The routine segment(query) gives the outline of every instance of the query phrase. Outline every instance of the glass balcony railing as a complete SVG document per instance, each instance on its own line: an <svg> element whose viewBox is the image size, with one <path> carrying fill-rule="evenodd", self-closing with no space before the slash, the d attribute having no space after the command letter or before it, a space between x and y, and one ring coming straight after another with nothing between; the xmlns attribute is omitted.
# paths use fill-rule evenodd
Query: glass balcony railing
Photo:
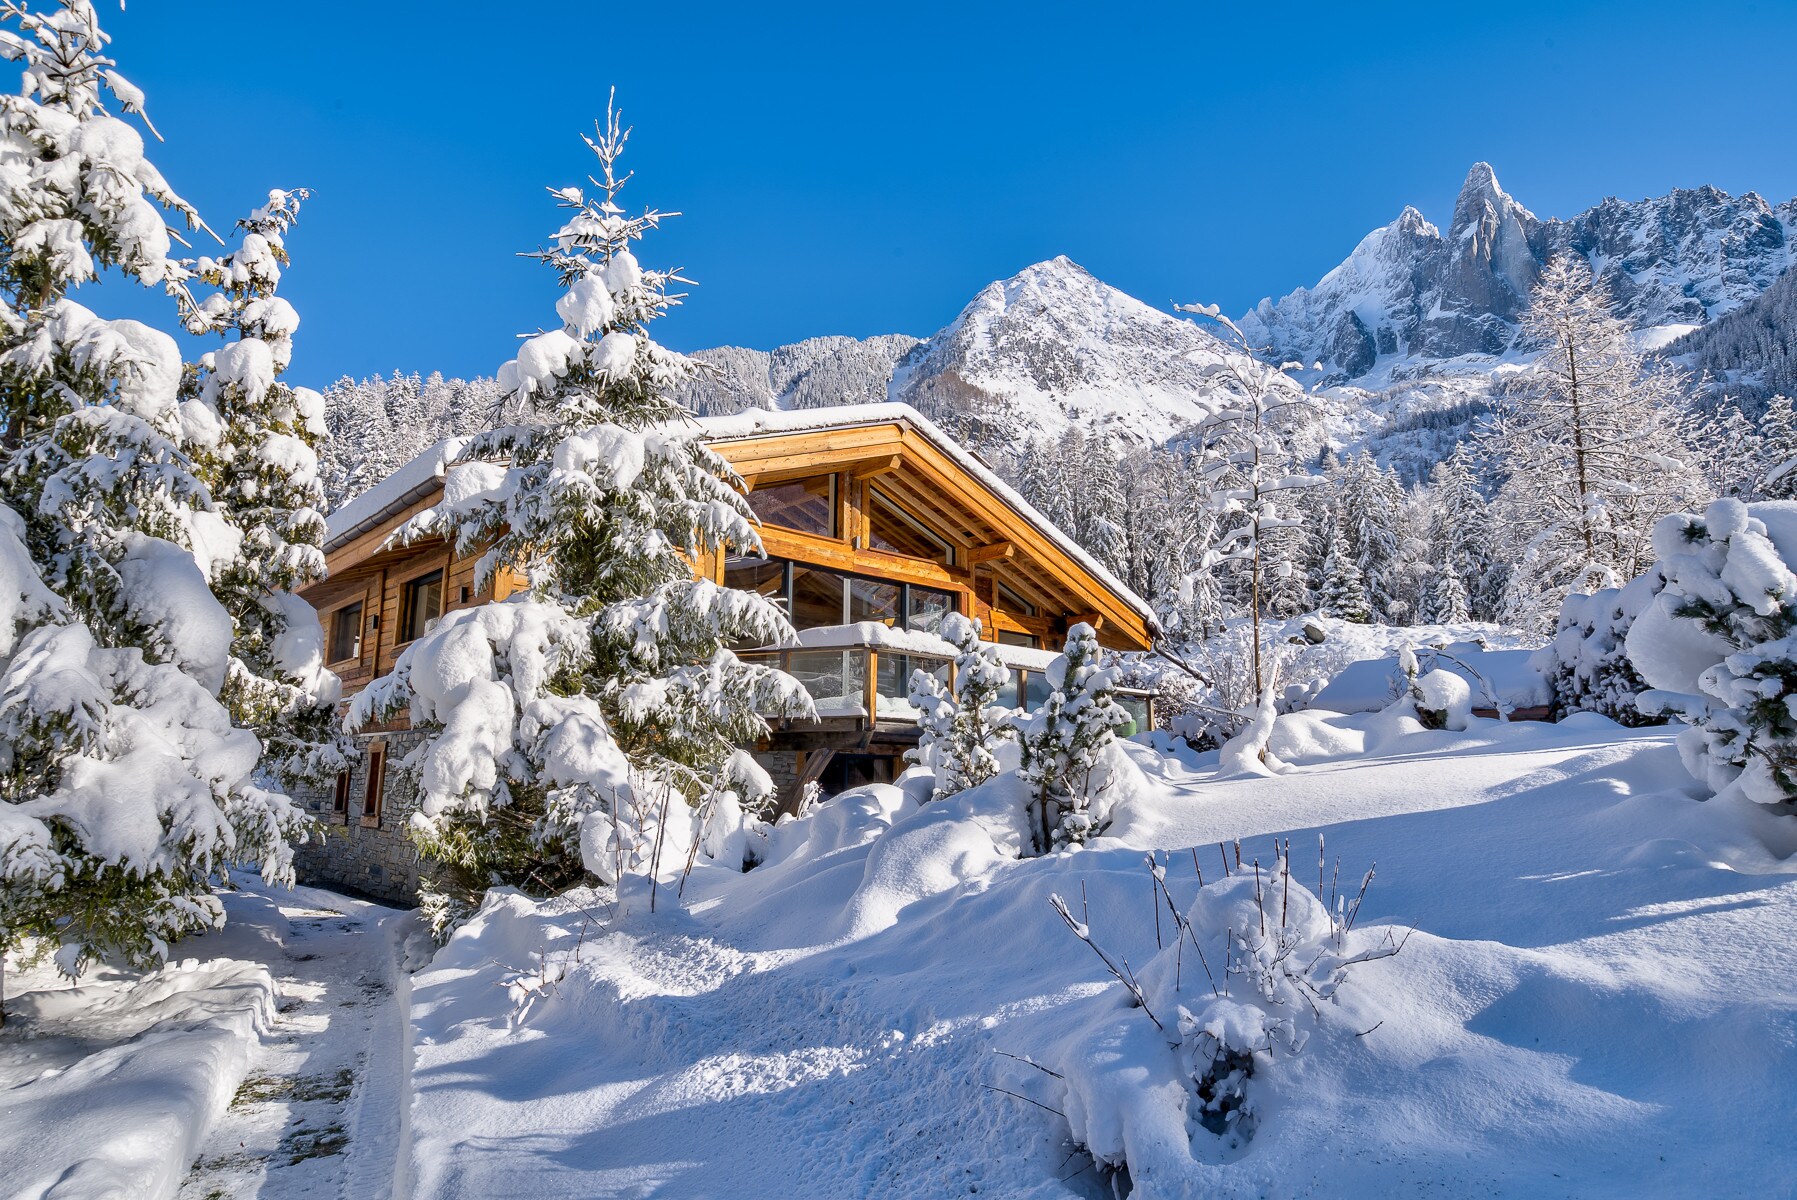
<svg viewBox="0 0 1797 1200"><path fill-rule="evenodd" d="M924 668L946 682L949 676L949 659L863 646L825 649L798 648L753 650L738 653L742 660L777 667L796 678L811 696L819 718L867 718L871 707L875 721L914 722L919 714L909 697L912 672Z"/></svg>
<svg viewBox="0 0 1797 1200"><path fill-rule="evenodd" d="M873 646L822 647L773 648L739 651L740 659L778 668L795 677L812 697L819 719L867 719L871 709L875 722L913 723L919 712L909 699L911 677L918 668L929 671L945 684L950 680L950 659ZM997 697L1001 706L1030 708L1042 705L1052 690L1042 670L1015 669L1009 686ZM1152 694L1134 689L1120 690L1114 696L1130 717L1117 731L1124 737L1152 727Z"/></svg>

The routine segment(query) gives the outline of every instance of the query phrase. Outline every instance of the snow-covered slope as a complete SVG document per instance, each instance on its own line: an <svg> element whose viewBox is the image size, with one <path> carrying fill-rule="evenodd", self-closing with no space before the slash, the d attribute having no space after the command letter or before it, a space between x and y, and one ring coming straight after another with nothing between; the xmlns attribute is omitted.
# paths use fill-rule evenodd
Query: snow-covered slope
<svg viewBox="0 0 1797 1200"><path fill-rule="evenodd" d="M1638 329L1702 324L1753 300L1797 260L1797 199L1773 206L1753 192L1736 197L1707 186L1634 202L1611 198L1569 220L1539 218L1503 190L1489 164L1477 163L1463 183L1446 235L1407 207L1396 221L1368 235L1347 259L1314 286L1264 301L1241 321L1251 336L1285 356L1326 362L1335 378L1382 383L1424 365L1505 353L1537 271L1552 256L1566 251L1583 255L1614 298L1621 314Z"/></svg>
<svg viewBox="0 0 1797 1200"><path fill-rule="evenodd" d="M479 1195L719 1197L1269 1197L1781 1195L1793 1177L1789 1125L1797 1017L1789 928L1797 907L1797 876L1759 840L1787 817L1694 801L1666 730L1628 731L1589 715L1557 725L1476 721L1465 732L1427 732L1407 716L1302 713L1279 720L1274 750L1295 769L1276 778L1221 778L1216 756L1131 749L1148 782L1110 835L1075 853L1018 861L1019 830L998 784L924 806L898 786L860 788L775 831L767 861L747 874L702 866L677 900L670 883L652 914L644 889L539 903L501 892L415 981L411 1160L418 1198ZM1348 892L1373 861L1379 868L1347 950L1372 950L1416 927L1397 956L1359 965L1334 1000L1292 1013L1309 1031L1301 1051L1271 1050L1248 1083L1259 1123L1244 1146L1199 1124L1175 1006L1160 1001L1158 1030L1049 906L1059 894L1110 953L1164 992L1169 956L1183 954L1185 1009L1218 1012L1203 971L1241 998L1220 939L1206 936L1201 965L1152 894L1143 852L1157 849L1181 911L1223 880L1224 844L1241 838L1244 869L1269 870L1275 838L1290 837L1300 870L1260 919L1276 923L1309 883L1320 834ZM1073 1138L1131 1161L1134 1191L1114 1191Z"/></svg>
<svg viewBox="0 0 1797 1200"><path fill-rule="evenodd" d="M924 342L898 335L864 340L836 337L812 339L766 352L727 347L694 355L716 369L716 375L689 384L682 396L697 413L713 415L759 408L809 408L889 399L909 404L950 428L1006 441L1057 434L1073 424L1133 441L1161 441L1214 410L1220 391L1214 374L1229 352L1219 340L1193 323L1160 311L1103 282L1065 257L1056 257L984 287L950 324Z"/></svg>
<svg viewBox="0 0 1797 1200"><path fill-rule="evenodd" d="M1222 395L1217 373L1229 350L1200 326L1153 308L1099 280L1066 257L1056 257L982 289L952 323L914 350L900 365L892 385L894 399L905 401L953 429L972 419L1034 436L1055 435L1071 425L1136 441L1160 441L1215 410Z"/></svg>

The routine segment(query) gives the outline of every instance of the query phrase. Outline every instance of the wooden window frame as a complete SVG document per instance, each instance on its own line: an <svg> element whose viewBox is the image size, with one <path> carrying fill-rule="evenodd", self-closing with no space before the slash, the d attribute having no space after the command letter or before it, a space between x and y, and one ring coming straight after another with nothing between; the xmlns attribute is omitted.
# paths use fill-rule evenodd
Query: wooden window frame
<svg viewBox="0 0 1797 1200"><path fill-rule="evenodd" d="M347 824L350 798L353 793L353 767L346 767L338 773L334 783L333 801L329 821L334 824Z"/></svg>
<svg viewBox="0 0 1797 1200"><path fill-rule="evenodd" d="M438 576L441 590L438 615L432 620L439 620L448 611L449 567L445 564L440 563L420 570L397 581L398 594L396 608L396 624L394 650L406 646L424 635L423 631L415 637L404 637L411 623L412 594L414 586L434 574Z"/></svg>
<svg viewBox="0 0 1797 1200"><path fill-rule="evenodd" d="M384 779L386 772L386 742L378 741L370 745L367 752L368 772L363 793L363 804L359 824L366 829L380 827L384 801Z"/></svg>
<svg viewBox="0 0 1797 1200"><path fill-rule="evenodd" d="M365 592L360 595L349 598L324 614L327 654L335 640L337 620L350 608L358 607L360 612L357 618L356 648L355 653L347 657L329 660L326 665L332 667L347 663L359 664L364 658L364 639L368 629L369 612L368 596Z"/></svg>

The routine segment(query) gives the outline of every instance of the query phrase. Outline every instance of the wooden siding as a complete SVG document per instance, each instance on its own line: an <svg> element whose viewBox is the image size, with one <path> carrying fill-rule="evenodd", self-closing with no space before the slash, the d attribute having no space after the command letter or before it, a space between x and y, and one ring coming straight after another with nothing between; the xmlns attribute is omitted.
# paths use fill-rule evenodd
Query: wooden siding
<svg viewBox="0 0 1797 1200"><path fill-rule="evenodd" d="M345 558L340 550L329 557L334 569L325 579L299 592L318 612L328 635L333 613L358 601L363 607L360 653L354 658L327 665L342 679L345 692L351 694L391 669L407 643L398 642L405 583L441 568L444 576L443 613L505 597L520 589L509 571L502 571L488 590L475 588L476 554L457 558L444 538L425 539L403 547L377 549L391 530L389 526L381 536L370 534L366 539L377 551L361 560Z"/></svg>

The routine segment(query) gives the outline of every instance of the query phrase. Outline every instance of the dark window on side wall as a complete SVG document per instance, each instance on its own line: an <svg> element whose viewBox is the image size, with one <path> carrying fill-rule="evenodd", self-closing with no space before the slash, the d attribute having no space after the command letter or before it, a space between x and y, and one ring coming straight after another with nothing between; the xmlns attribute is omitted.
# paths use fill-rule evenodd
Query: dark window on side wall
<svg viewBox="0 0 1797 1200"><path fill-rule="evenodd" d="M369 749L367 784L365 788L361 823L366 826L379 826L384 795L385 751L384 745L377 744Z"/></svg>
<svg viewBox="0 0 1797 1200"><path fill-rule="evenodd" d="M439 569L405 582L402 598L402 615L399 642L410 642L428 632L431 623L441 616L443 600L443 571Z"/></svg>
<svg viewBox="0 0 1797 1200"><path fill-rule="evenodd" d="M352 789L353 772L347 768L337 773L333 801L332 814L335 820L346 821Z"/></svg>
<svg viewBox="0 0 1797 1200"><path fill-rule="evenodd" d="M329 662L336 663L360 658L360 650L363 604L359 601L335 610L330 619Z"/></svg>

